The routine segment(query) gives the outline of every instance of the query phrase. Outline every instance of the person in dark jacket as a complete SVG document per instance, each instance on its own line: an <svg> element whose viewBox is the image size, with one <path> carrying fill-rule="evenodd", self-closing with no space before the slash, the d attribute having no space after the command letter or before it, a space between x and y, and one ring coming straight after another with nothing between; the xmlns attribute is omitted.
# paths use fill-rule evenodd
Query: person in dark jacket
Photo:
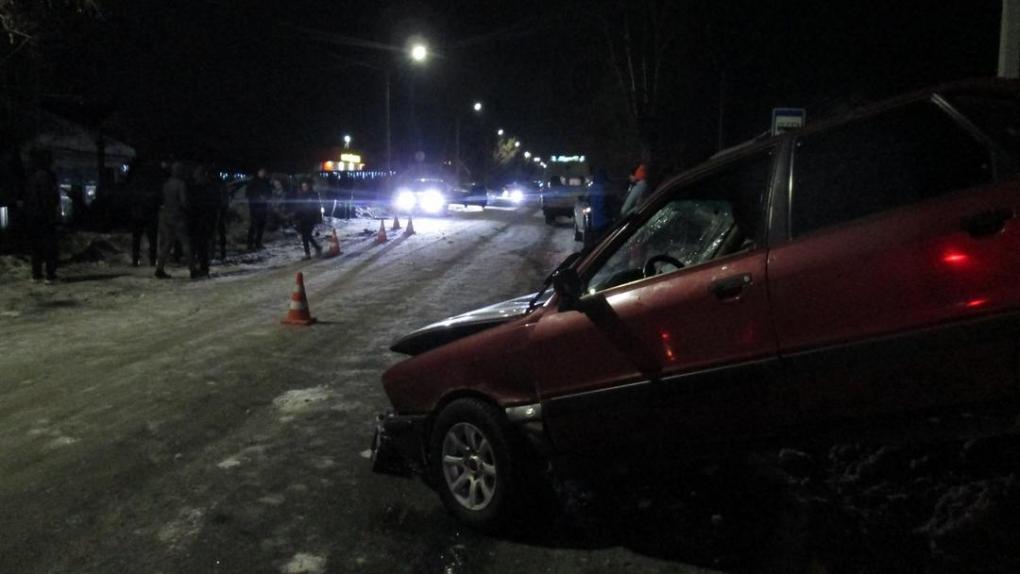
<svg viewBox="0 0 1020 574"><path fill-rule="evenodd" d="M310 246L314 247L317 256L323 251L321 247L312 236L315 225L321 222L321 208L320 199L310 180L302 180L294 202L295 207L294 212L295 223L298 230L300 232L305 254L305 259L310 259Z"/></svg>
<svg viewBox="0 0 1020 574"><path fill-rule="evenodd" d="M246 197L249 203L250 222L247 240L247 246L248 250L264 249L262 239L268 216L268 202L272 195L272 185L265 168L260 168L255 177L246 185Z"/></svg>
<svg viewBox="0 0 1020 574"><path fill-rule="evenodd" d="M155 277L162 279L171 278L165 271L165 264L175 241L180 241L184 259L191 267L191 258L189 237L187 225L187 197L186 168L181 162L175 162L171 168L171 176L164 184L162 190L162 202L159 215L159 251L156 268Z"/></svg>
<svg viewBox="0 0 1020 574"><path fill-rule="evenodd" d="M217 183L210 174L207 166L199 166L194 171L191 184L188 188L188 215L190 236L194 260L195 275L205 277L209 275L210 246L215 228L219 202L218 189Z"/></svg>
<svg viewBox="0 0 1020 574"><path fill-rule="evenodd" d="M130 225L132 236L132 266L139 267L141 258L141 240L143 235L147 238L148 261L150 266L155 266L157 257L157 235L162 183L166 180L168 173L157 163L137 162L129 171L127 186L129 195Z"/></svg>
<svg viewBox="0 0 1020 574"><path fill-rule="evenodd" d="M25 180L25 172L18 149L12 144L7 144L0 156L0 254L6 250L10 229L14 216L16 202L22 198Z"/></svg>
<svg viewBox="0 0 1020 574"><path fill-rule="evenodd" d="M45 263L45 277L47 284L56 280L56 271L58 259L57 226L59 216L60 194L55 177L51 170L54 158L49 150L32 150L30 157L31 163L30 174L25 187L25 212L28 225L31 250L32 279L37 281L43 278L42 271Z"/></svg>
<svg viewBox="0 0 1020 574"><path fill-rule="evenodd" d="M221 260L226 260L227 229L234 215L230 208L233 195L236 190L236 182L217 182L217 192L218 202L216 212L216 217L215 230L217 237Z"/></svg>
<svg viewBox="0 0 1020 574"><path fill-rule="evenodd" d="M585 247L590 247L596 243L612 224L615 215L610 210L610 202L606 189L608 177L604 169L600 168L595 170L588 192L590 210L590 229L584 234Z"/></svg>

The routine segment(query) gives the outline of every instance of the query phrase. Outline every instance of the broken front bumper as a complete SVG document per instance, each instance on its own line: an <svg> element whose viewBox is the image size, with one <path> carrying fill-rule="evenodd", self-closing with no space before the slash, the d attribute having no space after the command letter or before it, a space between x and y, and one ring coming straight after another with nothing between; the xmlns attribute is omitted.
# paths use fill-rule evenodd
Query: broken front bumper
<svg viewBox="0 0 1020 574"><path fill-rule="evenodd" d="M425 444L426 417L422 415L418 416L404 416L391 413L378 415L376 429L372 445L372 470L377 473L408 477L424 474L426 465Z"/></svg>

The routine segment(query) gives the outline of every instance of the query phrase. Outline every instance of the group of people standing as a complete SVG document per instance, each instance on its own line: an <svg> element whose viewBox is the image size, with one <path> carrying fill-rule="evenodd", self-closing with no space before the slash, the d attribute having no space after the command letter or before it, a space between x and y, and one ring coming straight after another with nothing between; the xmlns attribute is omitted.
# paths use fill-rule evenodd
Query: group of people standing
<svg viewBox="0 0 1020 574"><path fill-rule="evenodd" d="M224 183L205 164L190 168L183 162L136 161L130 168L125 186L128 222L131 233L131 261L134 268L142 265L142 238L147 239L147 263L155 269L155 277L161 279L171 278L165 267L170 259L186 264L193 279L210 276L210 258L217 253L222 260L226 258L227 231L232 214L230 209L231 197L237 187L244 186L250 217L247 239L248 251L264 250L263 240L274 192L282 183L271 180L266 168L260 168L252 179ZM24 225L30 253L33 280L55 282L59 254L58 243L61 220L61 192L53 169L54 161L52 151L41 148L30 151L27 169L19 170L18 185L9 185L15 178L4 172L3 198L5 205L15 200L23 213L18 218ZM321 202L311 179L303 179L293 196L288 195L285 204L301 237L306 260L310 258L312 249L319 255L323 249L313 237L314 227L322 221Z"/></svg>
<svg viewBox="0 0 1020 574"><path fill-rule="evenodd" d="M585 247L593 246L612 226L615 221L638 209L649 194L647 166L643 162L634 168L629 176L629 184L622 205L612 200L615 196L609 192L607 188L609 181L606 170L601 168L594 171L587 195L591 212L590 227L589 232L585 234Z"/></svg>
<svg viewBox="0 0 1020 574"><path fill-rule="evenodd" d="M173 162L167 171L166 164L155 165L145 164L134 167L129 185L131 203L132 265L140 266L142 236L147 238L149 264L156 267L154 276L161 279L170 278L165 268L171 253L177 249L182 260L187 262L191 279L208 277L211 247L217 238L221 258L226 258L226 233L229 215L230 189L211 174L208 167L201 165L195 168L189 176L187 168L182 162Z"/></svg>
<svg viewBox="0 0 1020 574"><path fill-rule="evenodd" d="M315 226L322 221L320 198L314 188L312 180L303 178L295 196L286 198L295 226L301 235L306 260L311 257L311 248L315 249L317 256L323 249L314 239L312 235ZM274 186L268 175L267 170L259 169L255 177L247 183L245 193L249 208L250 222L247 238L247 247L249 251L264 249L263 237L269 214L269 206L273 193Z"/></svg>

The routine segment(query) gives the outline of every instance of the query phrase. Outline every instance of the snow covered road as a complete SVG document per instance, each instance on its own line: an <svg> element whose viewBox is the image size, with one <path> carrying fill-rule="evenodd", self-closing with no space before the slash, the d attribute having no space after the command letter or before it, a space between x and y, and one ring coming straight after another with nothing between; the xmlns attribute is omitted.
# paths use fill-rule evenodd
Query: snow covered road
<svg viewBox="0 0 1020 574"><path fill-rule="evenodd" d="M417 482L372 475L365 457L376 414L388 406L378 381L383 370L401 358L387 350L397 335L444 317L534 290L547 272L574 248L569 225L545 226L534 209L454 212L448 219L416 219L417 234L375 246L372 234L358 233L376 222L355 221L340 229L344 256L302 263L297 239L277 240L264 260L214 268L211 281L157 281L121 261L63 269L65 281L49 288L7 271L0 300L0 572L484 572L677 571L679 565L611 545L574 549L550 540L547 545L488 538L461 529L445 515L433 493ZM297 271L303 271L311 310L320 323L308 328L281 326Z"/></svg>

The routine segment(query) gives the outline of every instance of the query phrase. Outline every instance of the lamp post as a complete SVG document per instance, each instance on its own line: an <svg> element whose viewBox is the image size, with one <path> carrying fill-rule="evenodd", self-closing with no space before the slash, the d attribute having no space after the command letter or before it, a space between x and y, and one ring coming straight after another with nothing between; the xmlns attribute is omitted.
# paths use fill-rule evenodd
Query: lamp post
<svg viewBox="0 0 1020 574"><path fill-rule="evenodd" d="M362 61L351 61L342 60L349 66L355 66L374 70L382 73L384 78L385 90L384 94L385 114L386 160L386 169L388 173L392 171L392 141L391 118L391 71L389 67L382 67ZM421 66L427 61L429 54L427 46L420 42L412 45L408 48L406 53L411 62Z"/></svg>
<svg viewBox="0 0 1020 574"><path fill-rule="evenodd" d="M460 179L462 164L460 150L460 130L461 118L460 114L457 114L455 120L455 160L456 166L455 173L458 184L460 183ZM477 114L481 113L483 109L483 104L479 101L475 101L472 106L472 110Z"/></svg>

